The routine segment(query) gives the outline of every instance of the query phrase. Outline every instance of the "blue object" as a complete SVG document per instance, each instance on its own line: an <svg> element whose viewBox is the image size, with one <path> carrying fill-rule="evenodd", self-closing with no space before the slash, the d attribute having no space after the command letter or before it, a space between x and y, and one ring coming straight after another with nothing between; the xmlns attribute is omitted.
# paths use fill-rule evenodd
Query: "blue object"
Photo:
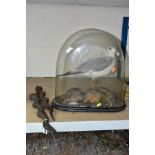
<svg viewBox="0 0 155 155"><path fill-rule="evenodd" d="M128 34L129 22L129 17L123 17L122 31L121 42L121 47L123 51L124 56L125 58L126 52L127 38Z"/></svg>

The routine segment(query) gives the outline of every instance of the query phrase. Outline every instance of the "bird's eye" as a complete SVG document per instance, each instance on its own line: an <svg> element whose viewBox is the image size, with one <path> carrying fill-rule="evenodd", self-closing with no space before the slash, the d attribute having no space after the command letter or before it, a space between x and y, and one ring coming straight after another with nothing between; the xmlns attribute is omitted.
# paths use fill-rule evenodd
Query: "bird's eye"
<svg viewBox="0 0 155 155"><path fill-rule="evenodd" d="M116 49L113 47L109 47L108 49L110 53L116 54L114 53L116 53Z"/></svg>
<svg viewBox="0 0 155 155"><path fill-rule="evenodd" d="M116 51L115 50L115 48L113 47L109 47L108 50Z"/></svg>

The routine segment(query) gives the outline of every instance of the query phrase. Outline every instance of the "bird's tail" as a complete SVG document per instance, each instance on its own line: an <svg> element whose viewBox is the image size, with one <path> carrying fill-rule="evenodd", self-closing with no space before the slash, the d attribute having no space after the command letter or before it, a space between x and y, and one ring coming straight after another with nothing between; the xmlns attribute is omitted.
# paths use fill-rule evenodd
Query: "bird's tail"
<svg viewBox="0 0 155 155"><path fill-rule="evenodd" d="M84 72L73 71L70 71L66 72L67 73L57 75L58 77L69 76L75 76L83 73Z"/></svg>

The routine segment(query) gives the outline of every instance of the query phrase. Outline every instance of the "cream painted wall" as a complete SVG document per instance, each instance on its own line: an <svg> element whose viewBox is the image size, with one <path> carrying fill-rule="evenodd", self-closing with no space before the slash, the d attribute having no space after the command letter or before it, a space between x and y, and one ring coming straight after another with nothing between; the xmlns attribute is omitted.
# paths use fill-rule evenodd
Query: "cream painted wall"
<svg viewBox="0 0 155 155"><path fill-rule="evenodd" d="M109 7L90 6L68 5L64 5L42 4L38 4L28 3L27 6L27 77L51 77L55 76L56 62L57 56L60 49L65 40L72 34L77 31L81 29L88 28L96 28L104 30L109 32L115 35L119 38L121 38L122 20L123 16L128 16L129 8Z"/></svg>

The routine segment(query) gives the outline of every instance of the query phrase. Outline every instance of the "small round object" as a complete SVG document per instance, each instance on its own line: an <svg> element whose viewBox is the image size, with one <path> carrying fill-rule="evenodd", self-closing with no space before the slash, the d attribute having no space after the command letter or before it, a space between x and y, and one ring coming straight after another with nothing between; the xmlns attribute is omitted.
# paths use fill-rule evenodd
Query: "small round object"
<svg viewBox="0 0 155 155"><path fill-rule="evenodd" d="M95 106L99 107L103 105L101 103L96 103L98 104Z"/></svg>

